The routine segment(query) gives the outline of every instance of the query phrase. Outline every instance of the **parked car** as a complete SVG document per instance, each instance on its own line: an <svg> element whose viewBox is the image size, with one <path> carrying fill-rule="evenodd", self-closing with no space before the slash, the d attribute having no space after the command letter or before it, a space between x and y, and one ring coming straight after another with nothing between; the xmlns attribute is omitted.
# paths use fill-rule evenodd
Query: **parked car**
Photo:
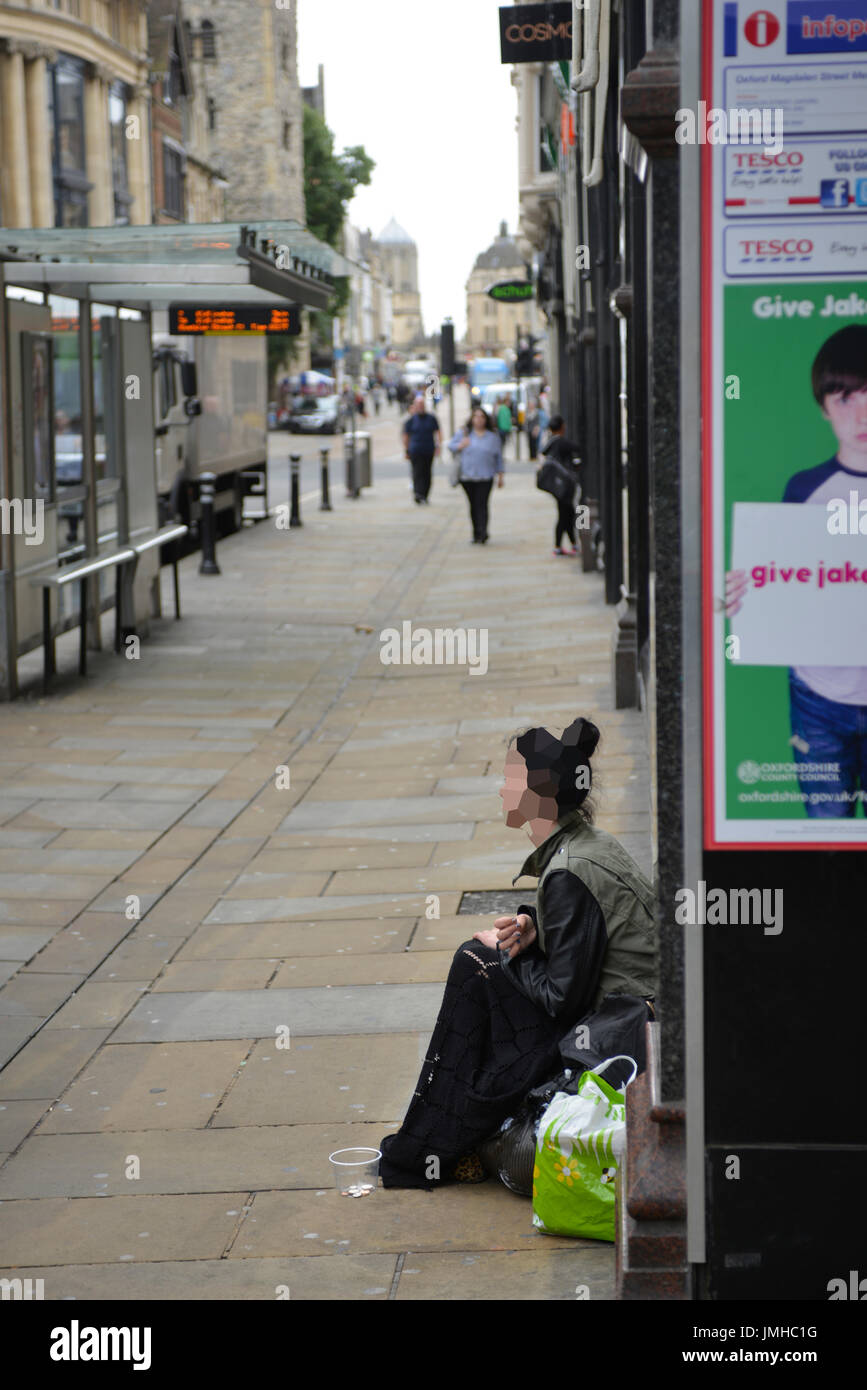
<svg viewBox="0 0 867 1390"><path fill-rule="evenodd" d="M346 411L338 394L326 396L303 397L293 405L288 428L293 432L334 434L343 429Z"/></svg>

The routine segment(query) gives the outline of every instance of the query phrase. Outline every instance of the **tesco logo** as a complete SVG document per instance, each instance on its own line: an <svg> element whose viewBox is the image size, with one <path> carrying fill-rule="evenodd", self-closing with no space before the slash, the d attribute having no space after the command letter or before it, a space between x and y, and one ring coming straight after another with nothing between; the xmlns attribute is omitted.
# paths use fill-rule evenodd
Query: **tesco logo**
<svg viewBox="0 0 867 1390"><path fill-rule="evenodd" d="M804 163L804 153L796 151L782 151L775 154L771 154L763 152L736 152L733 156L738 168L797 167Z"/></svg>
<svg viewBox="0 0 867 1390"><path fill-rule="evenodd" d="M809 238L789 239L747 240L740 242L742 253L746 256L755 256L804 255L811 254L814 249L814 243Z"/></svg>

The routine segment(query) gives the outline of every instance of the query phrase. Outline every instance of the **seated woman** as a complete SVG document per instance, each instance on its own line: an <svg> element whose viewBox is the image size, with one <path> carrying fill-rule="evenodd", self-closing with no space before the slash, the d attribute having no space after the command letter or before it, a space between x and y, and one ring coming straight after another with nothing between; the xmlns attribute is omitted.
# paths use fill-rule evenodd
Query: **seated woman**
<svg viewBox="0 0 867 1390"><path fill-rule="evenodd" d="M482 1168L473 1150L519 1107L529 1090L562 1070L558 1041L607 994L638 995L652 1002L658 984L653 888L617 840L592 825L590 760L600 736L595 724L579 718L558 738L539 727L520 735L507 753L502 797L506 824L514 829L526 825L535 849L519 872L538 878L535 908L521 905L516 916L505 916L458 948L447 980L443 1002L414 1095L400 1130L382 1141L381 1175L385 1187L431 1187L446 1179L479 1180Z"/></svg>

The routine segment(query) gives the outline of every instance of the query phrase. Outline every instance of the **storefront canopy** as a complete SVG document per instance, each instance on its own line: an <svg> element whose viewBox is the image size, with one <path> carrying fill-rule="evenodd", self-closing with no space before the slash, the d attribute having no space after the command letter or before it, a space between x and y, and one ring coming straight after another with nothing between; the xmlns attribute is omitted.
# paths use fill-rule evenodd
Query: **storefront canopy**
<svg viewBox="0 0 867 1390"><path fill-rule="evenodd" d="M0 261L4 252L18 256L1 266L6 283L45 289L69 297L88 297L99 303L115 303L142 310L166 308L169 304L195 298L196 302L230 304L250 303L283 304L287 301L321 310L328 305L335 277L350 274L351 266L342 256L295 221L131 226L99 228L0 229Z"/></svg>

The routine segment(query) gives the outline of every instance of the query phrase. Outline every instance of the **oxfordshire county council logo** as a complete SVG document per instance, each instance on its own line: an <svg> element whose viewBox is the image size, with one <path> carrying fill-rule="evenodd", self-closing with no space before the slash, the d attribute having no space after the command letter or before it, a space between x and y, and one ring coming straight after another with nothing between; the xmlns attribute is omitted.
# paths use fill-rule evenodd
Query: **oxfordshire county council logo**
<svg viewBox="0 0 867 1390"><path fill-rule="evenodd" d="M737 771L738 780L746 784L753 784L759 781L761 776L761 769L758 763L752 760L747 760L739 764Z"/></svg>

